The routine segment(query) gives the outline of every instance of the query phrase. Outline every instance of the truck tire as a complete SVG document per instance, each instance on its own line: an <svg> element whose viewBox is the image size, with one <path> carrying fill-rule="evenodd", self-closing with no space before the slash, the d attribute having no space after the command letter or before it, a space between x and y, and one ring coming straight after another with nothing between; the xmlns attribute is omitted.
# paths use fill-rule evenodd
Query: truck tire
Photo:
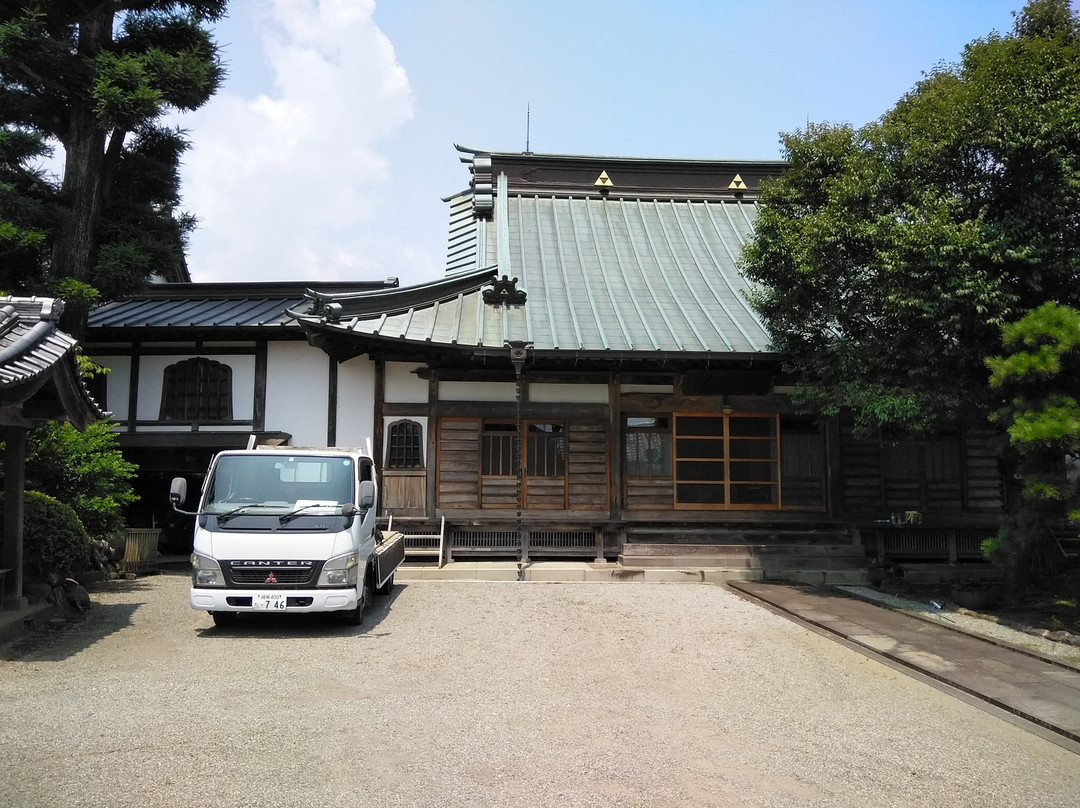
<svg viewBox="0 0 1080 808"><path fill-rule="evenodd" d="M363 619L365 607L371 601L371 574L369 570L365 575L362 589L359 596L357 605L355 609L342 613L342 619L345 624L354 626L360 625Z"/></svg>
<svg viewBox="0 0 1080 808"><path fill-rule="evenodd" d="M375 589L375 594L381 596L389 595L393 587L394 581L394 573L391 573L383 585Z"/></svg>
<svg viewBox="0 0 1080 808"><path fill-rule="evenodd" d="M210 613L215 625L219 627L227 627L235 625L239 614L235 612L229 612L217 611Z"/></svg>

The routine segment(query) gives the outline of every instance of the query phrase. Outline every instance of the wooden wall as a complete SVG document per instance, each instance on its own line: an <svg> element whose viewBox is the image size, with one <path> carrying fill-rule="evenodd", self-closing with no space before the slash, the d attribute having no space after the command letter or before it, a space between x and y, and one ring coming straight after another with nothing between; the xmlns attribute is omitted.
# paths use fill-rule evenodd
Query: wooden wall
<svg viewBox="0 0 1080 808"><path fill-rule="evenodd" d="M975 429L957 435L920 441L894 442L877 436L855 437L850 423L842 423L840 429L841 509L843 515L858 518L888 519L891 514L918 511L922 520L952 522L974 517L994 519L1001 514L1003 507L1003 483L999 466L1001 437L986 429Z"/></svg>

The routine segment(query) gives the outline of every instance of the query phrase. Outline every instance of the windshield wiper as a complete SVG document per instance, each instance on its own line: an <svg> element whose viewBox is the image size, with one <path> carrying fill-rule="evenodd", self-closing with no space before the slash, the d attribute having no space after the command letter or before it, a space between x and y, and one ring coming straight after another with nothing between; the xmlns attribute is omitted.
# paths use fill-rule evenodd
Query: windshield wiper
<svg viewBox="0 0 1080 808"><path fill-rule="evenodd" d="M302 512L310 508L319 507L335 507L337 504L323 503L309 503L284 514L279 517L280 524L284 525L290 521Z"/></svg>
<svg viewBox="0 0 1080 808"><path fill-rule="evenodd" d="M220 524L235 516L240 515L249 510L249 509L271 507L263 504L246 504L220 514L215 515L219 524Z"/></svg>
<svg viewBox="0 0 1080 808"><path fill-rule="evenodd" d="M335 503L308 503L278 517L281 525L286 524L299 514L307 509L317 507L335 508L339 506ZM340 506L341 515L348 517L354 515L357 511L355 506L351 503L345 503Z"/></svg>

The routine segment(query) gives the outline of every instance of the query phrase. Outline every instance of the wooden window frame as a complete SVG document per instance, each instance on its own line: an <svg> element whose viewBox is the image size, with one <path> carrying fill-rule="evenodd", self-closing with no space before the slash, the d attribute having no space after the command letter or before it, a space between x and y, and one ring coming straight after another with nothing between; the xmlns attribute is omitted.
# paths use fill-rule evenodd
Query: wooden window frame
<svg viewBox="0 0 1080 808"><path fill-rule="evenodd" d="M780 419L777 413L677 412L673 414L672 432L673 436L672 462L673 466L674 508L678 510L724 510L729 511L782 510L782 477L780 443ZM756 419L771 422L770 435L732 434L732 423ZM690 485L723 493L723 500L702 501L680 497ZM771 502L736 502L739 493L746 493L752 488L771 489ZM723 428L713 434L695 433L687 429L691 419L716 421ZM772 448L764 457L755 455L761 449L748 451L753 444L771 444ZM771 470L757 477L741 478L756 466ZM741 474L732 475L736 467ZM685 428L680 431L680 420ZM715 451L703 451L714 447Z"/></svg>
<svg viewBox="0 0 1080 808"><path fill-rule="evenodd" d="M637 415L629 414L624 416L624 473L626 477L641 480L669 481L673 479L674 466L672 417L668 416ZM645 449L651 457L647 462L648 474L634 473L641 470L643 465L639 459L630 460L631 455L637 455L640 449L631 452L630 441L640 436L647 436ZM649 418L655 421L666 421L665 426L649 425L633 425L631 421L637 418ZM652 455L659 451L659 465L663 467L657 473L653 473L653 469L657 464Z"/></svg>
<svg viewBox="0 0 1080 808"><path fill-rule="evenodd" d="M229 365L203 357L191 357L168 366L164 369L159 418L161 422L180 423L226 423L232 421L232 369Z"/></svg>
<svg viewBox="0 0 1080 808"><path fill-rule="evenodd" d="M417 421L409 419L400 419L389 424L387 430L387 451L386 470L421 470L425 468L424 452L425 448L422 425Z"/></svg>

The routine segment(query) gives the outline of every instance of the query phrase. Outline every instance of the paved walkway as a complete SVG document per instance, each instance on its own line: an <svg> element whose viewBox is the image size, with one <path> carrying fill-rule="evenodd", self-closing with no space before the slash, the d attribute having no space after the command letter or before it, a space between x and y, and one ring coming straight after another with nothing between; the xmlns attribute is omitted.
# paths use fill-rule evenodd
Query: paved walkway
<svg viewBox="0 0 1080 808"><path fill-rule="evenodd" d="M783 614L791 615L819 630L874 656L888 661L1014 716L1051 731L1044 736L1080 753L1080 670L1064 661L1052 659L1020 647L986 639L855 598L830 589L745 581L727 583L730 588Z"/></svg>

